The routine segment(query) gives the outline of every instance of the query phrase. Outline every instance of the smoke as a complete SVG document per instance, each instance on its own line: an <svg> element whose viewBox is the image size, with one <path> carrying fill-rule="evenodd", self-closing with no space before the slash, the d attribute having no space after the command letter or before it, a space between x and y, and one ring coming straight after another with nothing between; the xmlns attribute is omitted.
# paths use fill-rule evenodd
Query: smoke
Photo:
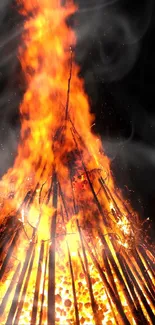
<svg viewBox="0 0 155 325"><path fill-rule="evenodd" d="M18 109L21 98L22 88L21 90L20 75L21 73L18 58L18 46L20 41L20 37L22 30L22 22L21 18L16 9L15 5L15 1L9 0L0 0L0 31L1 29L0 38L0 176L2 176L13 163L15 155L17 148L19 133L19 126Z"/></svg>
<svg viewBox="0 0 155 325"><path fill-rule="evenodd" d="M146 1L148 0L143 1L140 8L132 10L128 5L126 10L122 2L118 0L110 1L106 0L100 1L96 1L90 0L88 6L79 0L79 10L76 17L76 30L78 42L77 51L77 59L81 65L82 64L88 67L85 70L85 74L89 73L89 79L91 83L92 72L96 79L101 79L105 82L110 82L122 79L133 67L138 57L141 44L141 40L148 28L150 22L152 11L152 0ZM87 60L90 63L87 65ZM91 75L89 72L91 69Z"/></svg>

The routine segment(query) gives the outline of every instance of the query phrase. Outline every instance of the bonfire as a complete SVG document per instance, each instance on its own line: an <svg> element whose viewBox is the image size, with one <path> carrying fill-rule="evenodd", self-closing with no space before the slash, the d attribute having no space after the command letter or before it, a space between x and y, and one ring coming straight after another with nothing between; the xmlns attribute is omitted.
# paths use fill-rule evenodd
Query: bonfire
<svg viewBox="0 0 155 325"><path fill-rule="evenodd" d="M27 87L20 106L21 132L17 155L13 165L3 177L0 183L1 192L0 213L0 323L4 325L106 325L126 325L155 324L154 267L153 247L148 244L143 235L140 218L122 194L115 184L110 166L110 160L105 156L100 138L92 133L91 128L95 118L90 112L89 101L84 89L84 82L79 76L80 68L76 65L74 50L76 43L76 36L67 19L78 10L75 4L69 0L62 5L60 0L17 0L19 11L24 17L24 29L18 54L25 77Z"/></svg>

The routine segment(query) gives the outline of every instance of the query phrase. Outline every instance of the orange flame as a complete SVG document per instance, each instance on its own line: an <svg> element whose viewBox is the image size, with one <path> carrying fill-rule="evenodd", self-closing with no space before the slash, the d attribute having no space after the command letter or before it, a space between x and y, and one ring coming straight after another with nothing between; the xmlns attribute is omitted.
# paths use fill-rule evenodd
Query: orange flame
<svg viewBox="0 0 155 325"><path fill-rule="evenodd" d="M24 25L23 42L19 50L19 56L27 84L27 88L20 106L21 124L21 135L18 153L13 166L3 177L1 185L5 192L9 188L11 180L14 185L14 195L9 199L9 192L1 207L1 221L15 211L23 231L22 235L18 240L18 247L15 247L16 259L22 261L28 250L29 244L34 244L34 257L32 270L26 290L26 297L18 320L20 324L30 324L36 282L38 280L38 288L39 300L36 320L38 325L40 317L42 317L42 324L47 324L48 294L48 280L50 271L45 267L49 262L47 251L51 252L55 244L56 260L56 287L55 291L56 313L56 325L64 323L67 325L75 323L74 306L76 300L71 278L73 266L77 302L80 318L80 324L95 325L122 323L114 304L103 285L102 278L95 266L92 255L85 254L81 238L77 228L76 219L80 220L83 228L89 229L92 237L88 243L95 257L97 250L99 263L103 264L101 257L103 253L103 243L97 231L99 226L105 238L105 243L110 249L115 267L109 261L109 266L116 282L115 286L129 320L130 324L138 324L127 303L127 298L120 284L121 280L117 278L116 267L120 270L120 277L124 277L115 249L115 245L120 249L129 248L134 233L128 217L128 212L134 219L138 218L131 209L128 203L124 203L121 194L115 188L108 158L103 153L101 142L90 130L94 119L90 111L87 95L85 94L83 81L79 76L79 68L74 61L73 47L76 43L76 37L67 20L78 8L69 0L63 7L60 0L18 0L21 13L27 17ZM54 171L57 176L56 185L57 183L58 197L57 208L51 203L55 194L53 188L50 193L52 178ZM51 222L54 223L55 213L57 213L57 243L51 236ZM13 291L1 320L6 323L6 316L9 312L14 293ZM110 232L115 232L116 244L112 244ZM11 262L15 270L18 260L14 261L12 256ZM3 282L2 291L6 292L7 285ZM41 301L43 301L43 314L41 315ZM92 284L89 283L88 268ZM10 280L13 276L13 272L10 272ZM92 183L93 190L89 191ZM42 261L39 260L42 252ZM89 291L85 289L88 284ZM68 208L65 208L64 200ZM33 235L37 230L37 236ZM25 276L29 276L28 270ZM94 298L95 304L91 303ZM91 289L94 296L91 296ZM145 288L145 293L149 295ZM137 280L138 276L134 273ZM128 283L124 280L127 287ZM134 268L134 259L132 263Z"/></svg>

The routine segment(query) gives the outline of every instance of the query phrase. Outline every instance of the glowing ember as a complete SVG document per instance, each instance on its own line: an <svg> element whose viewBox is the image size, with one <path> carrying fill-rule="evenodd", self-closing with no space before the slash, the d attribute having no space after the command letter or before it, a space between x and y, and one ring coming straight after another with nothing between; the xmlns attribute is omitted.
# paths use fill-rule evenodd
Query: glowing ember
<svg viewBox="0 0 155 325"><path fill-rule="evenodd" d="M154 291L154 268L153 253L142 238L137 214L132 210L129 203L124 201L120 192L115 187L108 158L104 155L100 140L90 132L93 118L89 111L88 99L84 91L83 81L78 77L79 69L74 61L74 47L76 40L74 33L67 23L67 18L76 11L75 5L69 0L63 7L60 0L18 0L21 14L26 16L23 43L19 50L20 60L27 84L27 90L20 106L21 122L21 139L14 165L3 178L0 185L5 197L1 198L0 227L0 268L1 291L0 318L2 325L27 325L31 324L42 325L70 325L150 324L155 324Z"/></svg>

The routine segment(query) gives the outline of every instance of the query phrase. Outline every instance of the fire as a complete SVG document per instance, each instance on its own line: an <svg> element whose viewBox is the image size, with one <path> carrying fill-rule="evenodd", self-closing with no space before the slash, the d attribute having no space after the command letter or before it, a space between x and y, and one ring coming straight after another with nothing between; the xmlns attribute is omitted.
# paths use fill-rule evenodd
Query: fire
<svg viewBox="0 0 155 325"><path fill-rule="evenodd" d="M110 168L110 161L104 154L100 139L90 131L95 117L90 113L89 102L84 90L83 80L79 76L79 67L75 64L74 51L76 37L67 20L78 9L71 0L62 5L60 0L18 0L19 11L25 16L24 30L22 44L19 49L19 57L25 76L27 88L20 106L21 126L21 135L17 156L13 165L3 177L0 187L5 195L1 198L0 213L1 229L0 259L1 267L0 271L1 289L0 316L1 324L24 325L34 324L39 325L71 325L150 324L154 324L154 276L152 248L142 241L139 229L139 218L122 196L120 191L116 188Z"/></svg>

